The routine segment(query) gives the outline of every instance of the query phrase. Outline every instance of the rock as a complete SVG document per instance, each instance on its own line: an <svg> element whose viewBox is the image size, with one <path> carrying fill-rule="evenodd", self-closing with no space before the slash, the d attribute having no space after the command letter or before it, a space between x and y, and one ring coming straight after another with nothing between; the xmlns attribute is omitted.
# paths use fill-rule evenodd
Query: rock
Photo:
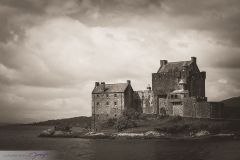
<svg viewBox="0 0 240 160"><path fill-rule="evenodd" d="M55 131L53 135L54 136L64 136L66 134L62 131Z"/></svg>
<svg viewBox="0 0 240 160"><path fill-rule="evenodd" d="M216 134L215 136L220 137L230 137L235 135L231 133L218 133L220 134Z"/></svg>
<svg viewBox="0 0 240 160"><path fill-rule="evenodd" d="M144 135L144 133L118 133L117 136L120 137L143 137Z"/></svg>
<svg viewBox="0 0 240 160"><path fill-rule="evenodd" d="M150 137L155 137L164 136L164 134L163 133L159 134L161 133L154 131L149 131L147 132L143 135Z"/></svg>
<svg viewBox="0 0 240 160"><path fill-rule="evenodd" d="M195 137L207 136L210 135L209 131L203 130L200 131L196 133L195 132Z"/></svg>
<svg viewBox="0 0 240 160"><path fill-rule="evenodd" d="M104 136L106 134L99 132L95 133L97 132L89 132L84 135L89 136Z"/></svg>
<svg viewBox="0 0 240 160"><path fill-rule="evenodd" d="M40 136L50 136L54 134L55 130L53 129L48 129L41 132L43 133L40 133Z"/></svg>

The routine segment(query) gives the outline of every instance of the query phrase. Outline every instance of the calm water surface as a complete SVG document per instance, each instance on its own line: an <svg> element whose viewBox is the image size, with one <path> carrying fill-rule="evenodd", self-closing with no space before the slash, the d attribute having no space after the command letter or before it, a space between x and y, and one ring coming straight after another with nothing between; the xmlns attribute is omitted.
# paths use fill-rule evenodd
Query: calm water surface
<svg viewBox="0 0 240 160"><path fill-rule="evenodd" d="M93 140L74 138L38 138L37 136L45 127L19 126L17 127L0 127L0 150L50 150L57 151L58 155L57 159L62 160L96 160L94 159L101 160L240 160L240 141L230 140L215 140L217 139L209 140L108 140L104 139L100 140Z"/></svg>

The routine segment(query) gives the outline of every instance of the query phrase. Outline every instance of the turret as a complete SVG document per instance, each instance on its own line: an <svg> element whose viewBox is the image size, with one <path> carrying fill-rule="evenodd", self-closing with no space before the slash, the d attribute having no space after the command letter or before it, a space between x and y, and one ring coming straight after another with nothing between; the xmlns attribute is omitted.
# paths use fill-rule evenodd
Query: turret
<svg viewBox="0 0 240 160"><path fill-rule="evenodd" d="M181 79L179 82L180 89L182 90L186 90L186 84L187 84L185 79Z"/></svg>
<svg viewBox="0 0 240 160"><path fill-rule="evenodd" d="M127 84L130 85L131 85L131 81L129 80L127 80Z"/></svg>
<svg viewBox="0 0 240 160"><path fill-rule="evenodd" d="M161 67L167 64L169 62L166 60L160 60L160 67Z"/></svg>
<svg viewBox="0 0 240 160"><path fill-rule="evenodd" d="M95 82L95 87L98 87L99 86L99 82Z"/></svg>
<svg viewBox="0 0 240 160"><path fill-rule="evenodd" d="M191 62L196 63L197 59L196 57L191 57Z"/></svg>
<svg viewBox="0 0 240 160"><path fill-rule="evenodd" d="M101 82L101 86L100 84L101 90L105 91L105 82Z"/></svg>

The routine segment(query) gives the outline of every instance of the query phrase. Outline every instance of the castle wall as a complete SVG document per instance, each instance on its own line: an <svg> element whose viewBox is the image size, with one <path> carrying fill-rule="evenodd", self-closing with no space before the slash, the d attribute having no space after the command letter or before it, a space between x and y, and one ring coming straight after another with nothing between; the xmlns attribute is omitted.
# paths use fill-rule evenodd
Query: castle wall
<svg viewBox="0 0 240 160"><path fill-rule="evenodd" d="M99 121L100 122L106 120L110 118L118 118L121 114L125 106L124 103L125 105L124 93L111 93L105 94L92 94L92 128L98 128Z"/></svg>
<svg viewBox="0 0 240 160"><path fill-rule="evenodd" d="M176 72L164 73L153 73L152 76L152 85L154 97L154 104L153 102L154 113L159 114L160 110L162 107L166 109L167 114L171 115L172 113L172 108L165 106L169 106L168 102L163 99L166 99L168 94L173 91L176 90L180 89L178 84L178 80L181 76L181 72L177 71Z"/></svg>
<svg viewBox="0 0 240 160"><path fill-rule="evenodd" d="M124 104L126 109L133 107L134 107L133 102L133 89L129 86L128 86L124 94L124 100L125 98Z"/></svg>
<svg viewBox="0 0 240 160"><path fill-rule="evenodd" d="M184 101L182 102L184 106L184 111L183 116L186 117L196 117L196 99L194 98L185 98L181 101Z"/></svg>
<svg viewBox="0 0 240 160"><path fill-rule="evenodd" d="M207 101L197 102L196 98L190 97L187 98L185 98L178 100L177 99L175 103L175 100L165 99L160 99L159 101L159 105L160 109L159 109L160 111L162 107L163 108L166 110L167 115L173 116L177 116L177 115L185 117L202 118L210 118L211 116L211 107L210 103L206 102Z"/></svg>
<svg viewBox="0 0 240 160"><path fill-rule="evenodd" d="M173 105L173 116L184 116L184 107L181 103L181 105Z"/></svg>
<svg viewBox="0 0 240 160"><path fill-rule="evenodd" d="M167 115L168 115L172 116L173 114L173 106L171 102L170 104L170 102L168 99L164 98L158 98L158 105L159 107L158 112L159 110L158 114L163 115L164 115L164 111L166 114Z"/></svg>
<svg viewBox="0 0 240 160"><path fill-rule="evenodd" d="M142 91L134 91L133 96L133 103L134 107L138 112L143 113L142 107L143 108L142 106L144 105L142 104L143 102L141 98L142 97L141 92Z"/></svg>
<svg viewBox="0 0 240 160"><path fill-rule="evenodd" d="M206 102L198 102L196 106L196 118L211 118L211 107L210 103Z"/></svg>
<svg viewBox="0 0 240 160"><path fill-rule="evenodd" d="M199 72L201 73L196 73L192 75L191 76L189 80L189 90L190 96L199 97L205 97L205 84L206 72Z"/></svg>
<svg viewBox="0 0 240 160"><path fill-rule="evenodd" d="M154 111L153 98L153 94L151 90L145 90L141 91L136 91L135 94L134 98L135 100L135 104L138 105L138 109L140 105L141 110L140 108L141 111L142 109L142 113L147 114L154 114L155 110Z"/></svg>
<svg viewBox="0 0 240 160"><path fill-rule="evenodd" d="M208 102L211 108L211 118L214 119L224 118L224 113L226 113L224 109L225 108L223 103L221 102ZM235 111L231 112L234 113L234 112Z"/></svg>
<svg viewBox="0 0 240 160"><path fill-rule="evenodd" d="M153 73L152 76L152 86L154 95L166 95L175 90L179 89L178 80L179 77L180 79L181 73L179 72L171 72L169 73Z"/></svg>

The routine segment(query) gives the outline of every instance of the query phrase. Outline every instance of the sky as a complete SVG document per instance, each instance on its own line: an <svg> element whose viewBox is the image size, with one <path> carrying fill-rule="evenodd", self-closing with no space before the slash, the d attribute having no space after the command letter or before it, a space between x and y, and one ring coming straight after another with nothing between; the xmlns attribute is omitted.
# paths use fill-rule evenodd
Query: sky
<svg viewBox="0 0 240 160"><path fill-rule="evenodd" d="M151 83L151 74L157 71L160 65L160 60L176 61L189 60L191 56L197 57L197 63L201 71L207 71L206 86L206 95L210 101L219 101L240 95L240 4L240 0L126 0L20 0L0 0L0 122L16 123L26 123L45 120L81 116L91 116L91 94L95 81L111 83L125 82L130 79L134 90L143 90Z"/></svg>

